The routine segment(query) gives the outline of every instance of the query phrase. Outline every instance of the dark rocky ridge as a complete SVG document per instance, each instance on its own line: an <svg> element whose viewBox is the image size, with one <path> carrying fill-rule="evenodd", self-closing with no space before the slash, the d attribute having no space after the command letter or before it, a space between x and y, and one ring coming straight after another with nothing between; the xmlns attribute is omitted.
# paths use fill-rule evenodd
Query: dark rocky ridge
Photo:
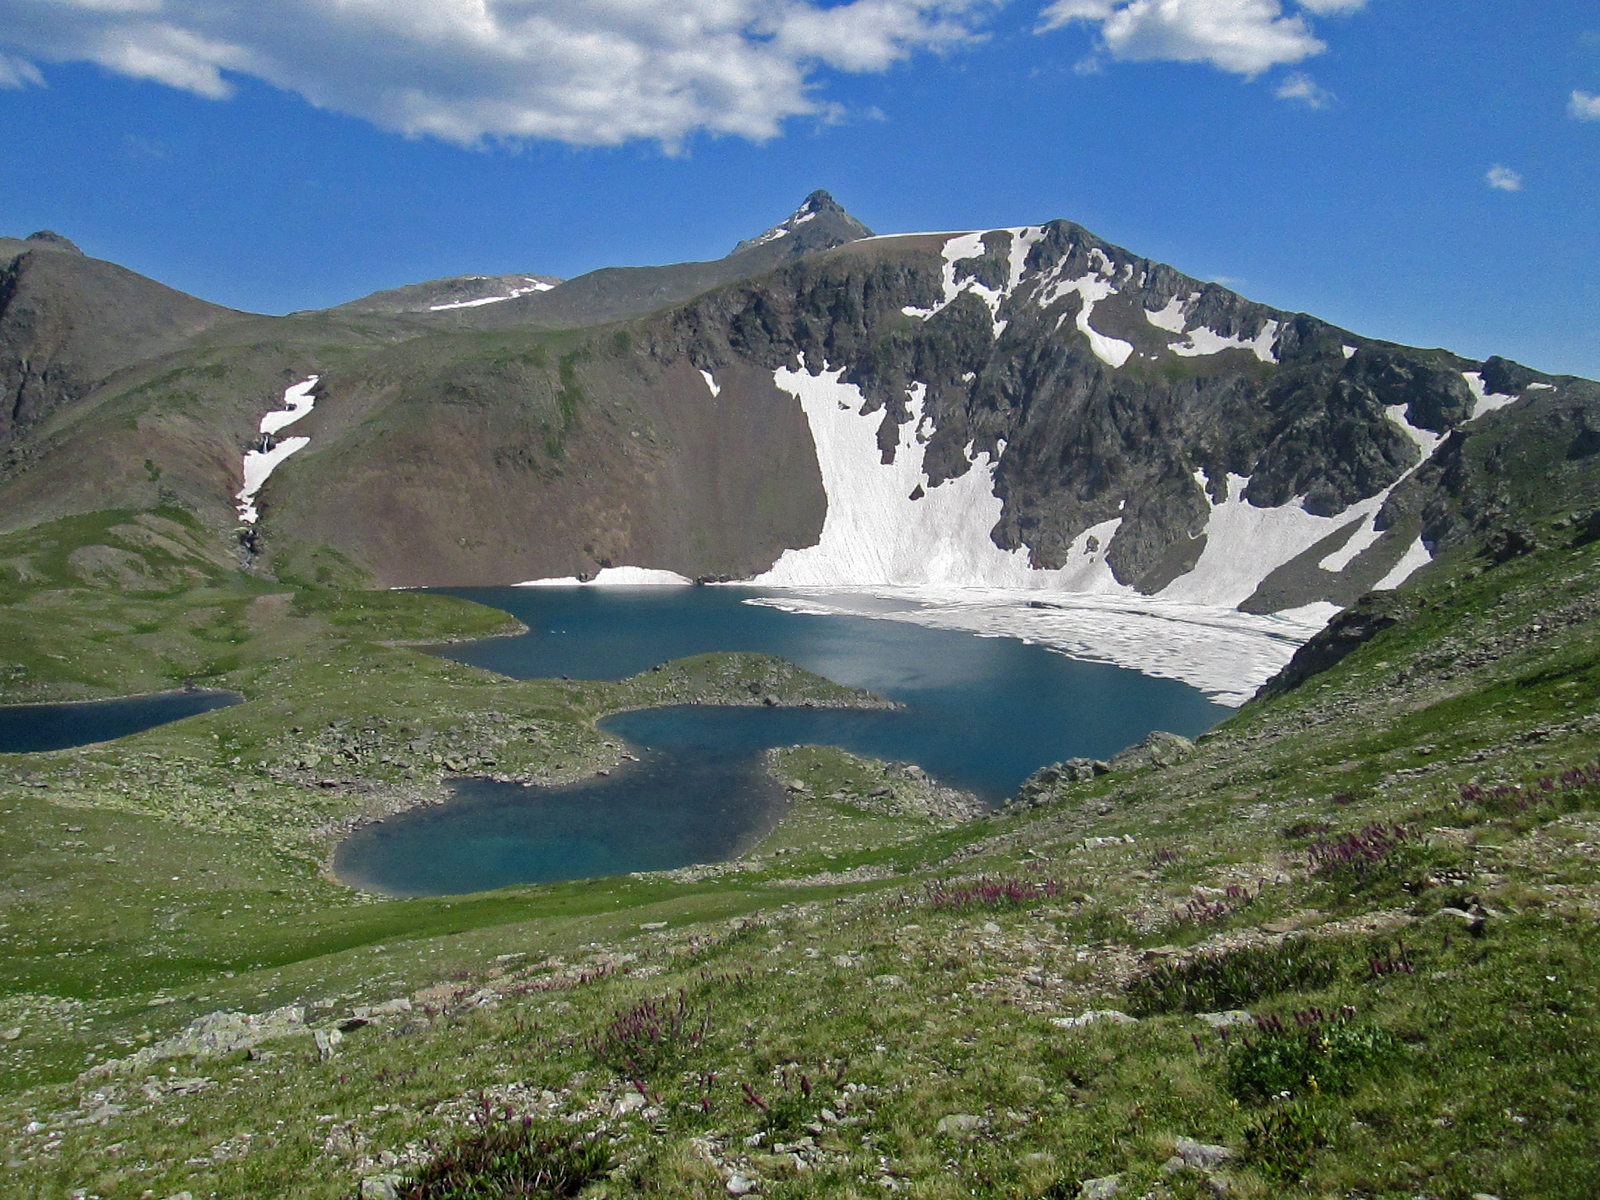
<svg viewBox="0 0 1600 1200"><path fill-rule="evenodd" d="M240 455L285 385L321 373L316 411L296 427L312 444L278 470L261 500L263 519L250 548L259 567L298 572L326 546L378 584L476 584L585 573L620 564L668 568L692 577L749 576L817 536L826 506L809 430L796 402L772 383L777 367L840 368L881 417L879 445L892 458L913 382L925 385L927 488L964 475L978 451L999 455L997 545L1026 548L1036 567L1061 566L1082 530L1121 515L1108 560L1118 579L1153 593L1192 569L1207 545L1206 523L1231 474L1246 478L1249 502L1334 516L1392 486L1420 461L1418 444L1388 413L1447 438L1430 461L1396 489L1378 519L1384 534L1336 574L1316 565L1357 533L1356 517L1265 578L1241 607L1264 613L1321 599L1347 605L1385 576L1418 534L1439 551L1487 537L1593 482L1600 439L1600 387L1493 359L1481 365L1440 350L1415 350L1351 334L1307 315L1279 312L1135 255L1063 220L1030 230L1027 254L1012 256L1014 233L996 229L950 273L963 291L945 305L943 234L875 238L821 192L785 223L785 236L750 239L717 263L602 271L517 300L423 316L333 310L272 319L229 314L116 268L37 243L3 242L25 303L3 311L0 371L33 371L39 327L69 326L77 363L97 335L114 351L52 393L50 428L28 426L0 480L0 513L9 526L90 508L179 503L203 514L231 541ZM1248 346L1180 356L1189 339L1148 319L1182 298L1189 328L1244 342L1271 332L1269 362ZM1105 285L1085 323L1097 338L1125 343L1128 358L1114 367L1079 328L1086 279ZM1475 421L1465 370L1517 401ZM122 336L130 306L117 289L142 288L159 328ZM65 262L72 288L35 283ZM721 393L714 397L699 372L713 371Z"/></svg>

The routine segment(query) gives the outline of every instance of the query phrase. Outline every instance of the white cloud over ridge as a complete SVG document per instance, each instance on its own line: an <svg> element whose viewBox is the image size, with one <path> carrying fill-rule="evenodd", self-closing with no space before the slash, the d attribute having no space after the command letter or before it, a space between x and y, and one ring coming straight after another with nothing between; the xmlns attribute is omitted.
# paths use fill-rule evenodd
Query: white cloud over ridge
<svg viewBox="0 0 1600 1200"><path fill-rule="evenodd" d="M1586 121L1600 121L1600 95L1591 94L1575 89L1570 95L1568 113L1574 119Z"/></svg>
<svg viewBox="0 0 1600 1200"><path fill-rule="evenodd" d="M1327 45L1315 36L1306 14L1327 15L1361 9L1366 0L1299 0L1299 12L1286 12L1279 0L1055 0L1041 12L1040 33L1078 21L1096 26L1105 51L1118 60L1206 63L1224 71L1253 77L1275 66L1298 63L1325 50Z"/></svg>
<svg viewBox="0 0 1600 1200"><path fill-rule="evenodd" d="M28 58L0 57L0 88L42 82L33 61L92 61L118 73L221 100L234 92L229 74L257 77L323 108L358 116L388 130L469 145L486 138L547 139L585 146L653 139L669 147L698 131L762 140L777 135L788 117L830 114L831 106L816 97L814 75L823 68L854 73L882 71L917 53L969 44L998 0L847 0L827 6L815 0L252 0L0 0L0 46Z"/></svg>

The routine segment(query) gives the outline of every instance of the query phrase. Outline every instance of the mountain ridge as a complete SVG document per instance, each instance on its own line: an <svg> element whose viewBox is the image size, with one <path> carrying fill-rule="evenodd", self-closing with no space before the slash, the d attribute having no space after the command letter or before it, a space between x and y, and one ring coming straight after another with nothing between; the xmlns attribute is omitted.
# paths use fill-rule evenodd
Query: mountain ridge
<svg viewBox="0 0 1600 1200"><path fill-rule="evenodd" d="M858 472L907 472L905 494L874 502L880 531L892 506L926 541L847 551L849 560L919 564L875 579L809 551L810 582L1021 586L1149 596L1268 613L1348 604L1375 586L1396 584L1441 549L1512 523L1541 503L1473 447L1514 442L1500 409L1576 450L1550 459L1552 470L1591 472L1600 388L1511 363L1403 347L1260 304L1109 243L1070 221L965 233L874 235L820 191L787 219L711 264L605 269L522 296L412 292L446 308L424 313L331 309L276 318L232 314L163 354L116 366L93 396L69 396L45 438L25 438L0 476L0 510L14 526L77 508L177 502L197 512L259 572L288 571L324 546L378 585L468 584L593 575L609 566L649 567L693 578L764 578L784 556L837 541L849 504L818 454L868 454ZM238 530L232 504L244 451L262 439L255 426L287 387L314 374L316 407L294 430L307 440L264 487L258 524ZM924 498L967 487L993 528L953 537L915 517ZM827 377L833 400L854 414L827 436L798 393ZM14 368L28 359L15 337L0 353ZM992 563L965 577L938 562ZM61 482L66 463L95 487Z"/></svg>

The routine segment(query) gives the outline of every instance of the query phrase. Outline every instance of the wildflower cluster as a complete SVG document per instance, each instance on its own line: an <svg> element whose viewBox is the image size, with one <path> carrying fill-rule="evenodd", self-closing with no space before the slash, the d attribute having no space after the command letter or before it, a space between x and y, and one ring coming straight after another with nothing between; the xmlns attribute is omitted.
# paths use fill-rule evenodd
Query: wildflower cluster
<svg viewBox="0 0 1600 1200"><path fill-rule="evenodd" d="M711 1031L711 1003L707 1001L703 1009L692 1003L686 990L680 989L676 995L645 1000L631 1008L617 1012L609 1023L590 1037L588 1048L596 1059L638 1081L667 1063L701 1046Z"/></svg>
<svg viewBox="0 0 1600 1200"><path fill-rule="evenodd" d="M1402 826L1375 824L1330 840L1320 839L1310 845L1308 855L1312 873L1324 875L1342 874L1365 875L1386 865L1396 851L1415 836Z"/></svg>
<svg viewBox="0 0 1600 1200"><path fill-rule="evenodd" d="M965 912L976 910L999 910L1020 908L1043 899L1053 898L1063 893L1065 886L1061 881L1049 880L1037 883L1012 877L986 878L960 883L934 882L925 888L925 903L931 908L942 911Z"/></svg>
<svg viewBox="0 0 1600 1200"><path fill-rule="evenodd" d="M1568 769L1557 775L1543 775L1531 785L1501 783L1496 785L1465 784L1459 789L1457 805L1464 809L1476 808L1507 815L1525 812L1538 806L1556 804L1564 808L1574 807L1572 802L1581 798L1581 793L1600 787L1600 759L1592 763Z"/></svg>

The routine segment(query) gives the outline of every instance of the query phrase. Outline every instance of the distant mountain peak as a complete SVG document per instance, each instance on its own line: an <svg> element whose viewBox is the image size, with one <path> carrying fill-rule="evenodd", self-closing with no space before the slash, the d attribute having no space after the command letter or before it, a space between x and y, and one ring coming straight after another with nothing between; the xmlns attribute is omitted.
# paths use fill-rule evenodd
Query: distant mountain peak
<svg viewBox="0 0 1600 1200"><path fill-rule="evenodd" d="M757 236L740 242L731 253L737 255L794 236L797 252L810 252L873 236L872 231L853 217L825 190L818 189L812 192L788 218Z"/></svg>
<svg viewBox="0 0 1600 1200"><path fill-rule="evenodd" d="M82 251L69 239L50 230L40 230L31 234L25 239L27 242L40 243L51 248L82 255Z"/></svg>

